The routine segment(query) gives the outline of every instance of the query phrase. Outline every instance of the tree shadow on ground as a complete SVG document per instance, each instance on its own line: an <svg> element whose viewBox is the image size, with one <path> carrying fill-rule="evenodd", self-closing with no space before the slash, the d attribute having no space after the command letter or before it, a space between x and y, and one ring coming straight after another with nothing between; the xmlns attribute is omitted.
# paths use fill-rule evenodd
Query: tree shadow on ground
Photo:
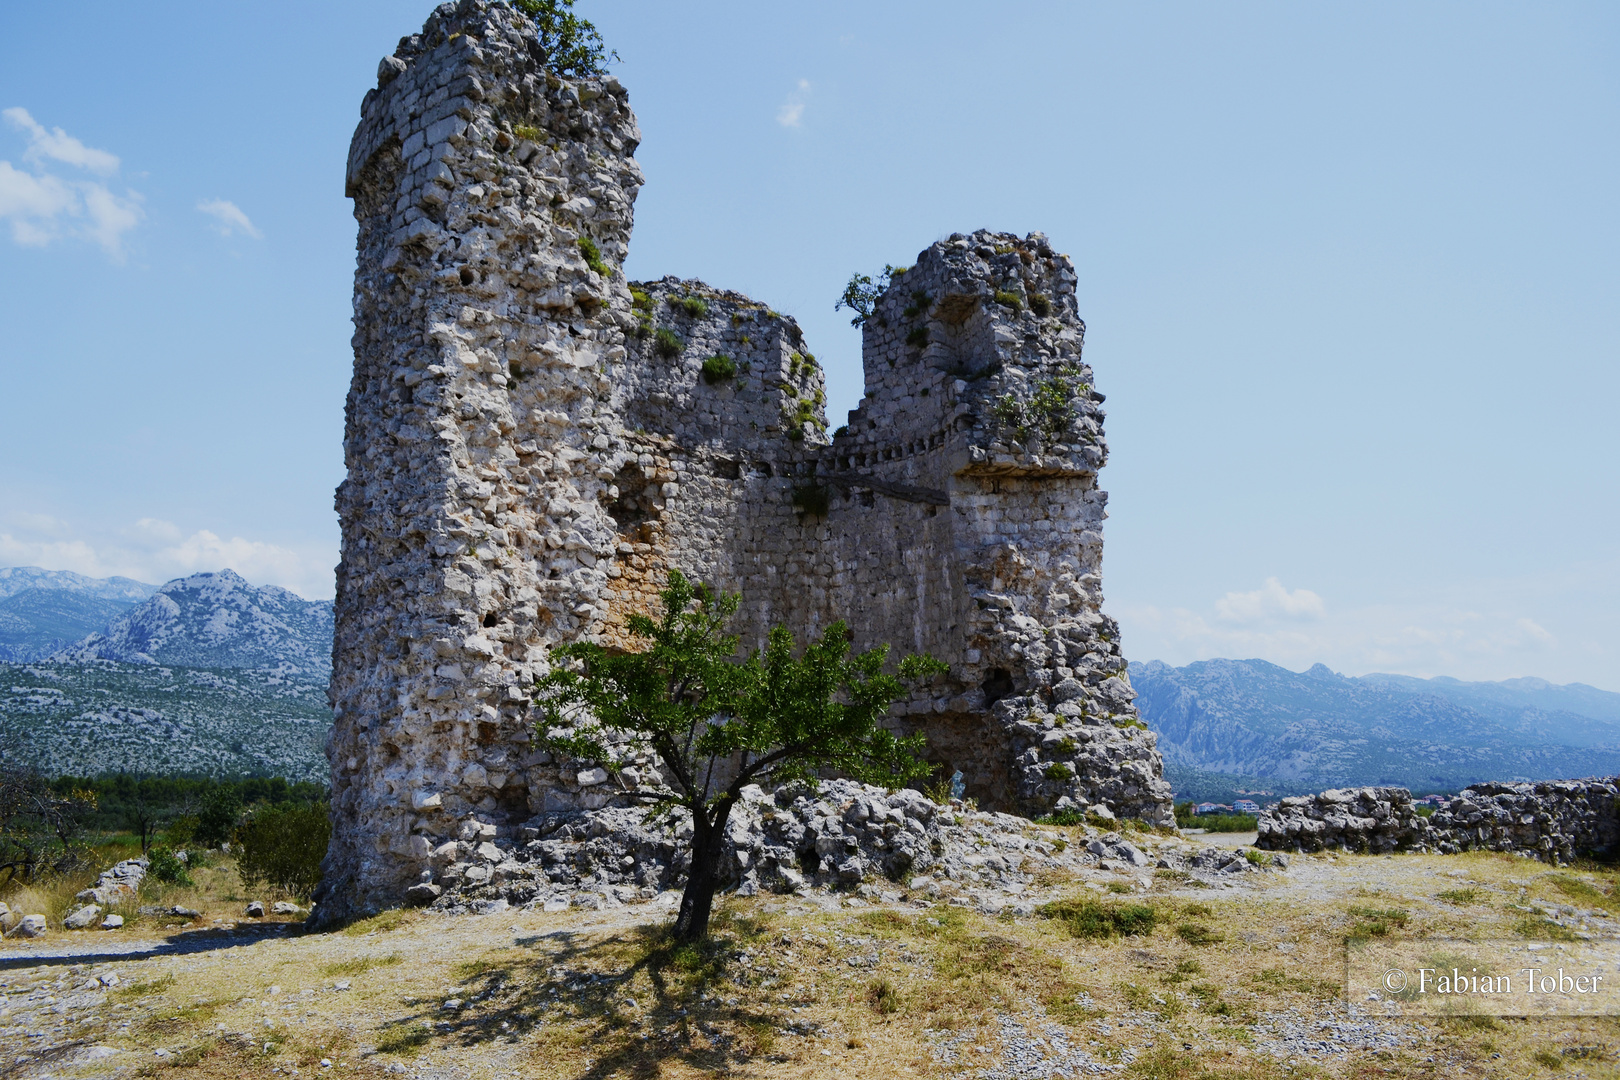
<svg viewBox="0 0 1620 1080"><path fill-rule="evenodd" d="M663 1063L678 1061L698 1070L721 1071L769 1057L783 1018L775 1012L742 1003L745 974L731 975L745 947L759 942L767 928L762 920L720 913L710 939L700 945L677 945L670 936L670 925L645 924L620 937L605 940L567 931L518 939L514 946L465 962L455 969L459 998L418 1003L424 1007L388 1025L378 1043L379 1049L410 1050L438 1040L472 1048L497 1042L532 1043L536 1053L572 1056L578 1063L580 1080L599 1080L618 1073L639 1079L659 1076Z"/></svg>

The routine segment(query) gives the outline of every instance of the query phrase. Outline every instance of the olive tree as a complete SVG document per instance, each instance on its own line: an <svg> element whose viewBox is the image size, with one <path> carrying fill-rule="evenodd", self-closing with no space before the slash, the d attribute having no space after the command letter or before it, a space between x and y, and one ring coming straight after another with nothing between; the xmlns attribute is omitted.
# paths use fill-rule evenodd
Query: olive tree
<svg viewBox="0 0 1620 1080"><path fill-rule="evenodd" d="M659 807L684 807L692 816L690 871L673 933L680 942L700 941L707 933L729 816L746 785L812 782L825 771L885 786L899 786L929 773L922 735L902 738L879 725L891 705L919 681L945 670L945 665L925 655L905 656L893 674L886 672L887 645L851 655L850 632L841 620L800 649L787 629L772 629L764 649L739 657L738 637L724 633L740 597L719 594L671 570L660 621L638 614L627 620L632 633L647 644L643 650L617 653L583 640L552 649L553 670L536 685L537 745L617 772L627 751L650 750L661 762L663 782L624 793Z"/></svg>

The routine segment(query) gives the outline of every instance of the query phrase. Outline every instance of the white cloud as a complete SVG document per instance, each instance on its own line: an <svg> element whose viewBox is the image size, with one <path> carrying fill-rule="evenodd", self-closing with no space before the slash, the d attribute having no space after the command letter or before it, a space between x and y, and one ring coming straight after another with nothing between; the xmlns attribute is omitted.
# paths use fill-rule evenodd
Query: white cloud
<svg viewBox="0 0 1620 1080"><path fill-rule="evenodd" d="M2 115L14 126L27 132L30 137L30 144L23 156L25 160L41 166L46 160L54 160L88 170L99 175L110 176L118 171L120 159L111 153L87 147L77 139L68 135L59 127L48 131L33 118L25 108L14 107L4 110Z"/></svg>
<svg viewBox="0 0 1620 1080"><path fill-rule="evenodd" d="M24 246L44 247L63 235L76 235L97 242L113 259L122 260L124 235L137 225L142 216L140 195L127 189L121 196L100 181L64 178L48 170L49 163L65 164L106 178L118 172L120 158L108 152L88 147L59 128L48 130L21 107L11 107L0 112L6 121L29 137L21 159L32 166L34 171L23 171L0 159L0 219L10 223L14 242Z"/></svg>
<svg viewBox="0 0 1620 1080"><path fill-rule="evenodd" d="M778 109L776 117L778 123L785 127L797 128L801 126L801 122L805 107L805 100L810 90L810 82L800 78L795 89L789 96L786 102Z"/></svg>
<svg viewBox="0 0 1620 1080"><path fill-rule="evenodd" d="M228 200L216 199L199 202L195 209L216 219L217 223L214 227L221 236L230 237L235 233L240 232L254 239L262 239L262 234L240 208Z"/></svg>
<svg viewBox="0 0 1620 1080"><path fill-rule="evenodd" d="M1302 589L1291 593L1271 581L1252 593L1228 593L1202 612L1187 608L1128 607L1118 610L1127 656L1137 660L1160 659L1175 665L1208 658L1263 659L1299 671L1319 662L1348 673L1387 672L1420 676L1447 675L1468 679L1497 679L1546 673L1537 669L1560 660L1556 637L1534 620L1510 611L1480 610L1432 600L1379 604L1329 613L1319 596Z"/></svg>
<svg viewBox="0 0 1620 1080"><path fill-rule="evenodd" d="M67 570L93 577L123 576L156 584L194 573L233 569L252 583L281 585L305 597L324 598L333 594L332 553L314 545L302 550L237 536L226 538L209 529L184 530L171 521L144 517L129 527L91 536L77 535L72 524L42 513L12 512L0 534L0 566L31 565L54 570Z"/></svg>
<svg viewBox="0 0 1620 1080"><path fill-rule="evenodd" d="M1230 592L1215 603L1216 615L1224 621L1243 624L1253 624L1267 619L1280 618L1299 620L1323 618L1326 613L1321 597L1307 589L1287 590L1276 577L1267 579L1260 589L1245 593Z"/></svg>

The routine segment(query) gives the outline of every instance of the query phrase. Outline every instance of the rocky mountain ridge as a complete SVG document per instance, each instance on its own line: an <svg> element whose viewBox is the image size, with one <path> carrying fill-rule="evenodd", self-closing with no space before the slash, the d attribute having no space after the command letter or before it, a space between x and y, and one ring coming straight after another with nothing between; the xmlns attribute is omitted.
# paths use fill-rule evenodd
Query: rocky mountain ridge
<svg viewBox="0 0 1620 1080"><path fill-rule="evenodd" d="M1175 668L1158 661L1131 664L1130 675L1142 716L1159 737L1159 748L1179 792L1214 773L1273 782L1278 794L1360 785L1398 785L1420 790L1455 790L1478 781L1537 780L1615 772L1620 763L1620 696L1577 684L1560 688L1536 679L1483 684L1385 675L1344 677L1319 664L1300 674L1263 661L1215 659Z"/></svg>
<svg viewBox="0 0 1620 1080"><path fill-rule="evenodd" d="M159 587L122 577L97 579L65 571L50 571L35 567L0 567L0 662L24 662L41 659L102 628L155 593Z"/></svg>
<svg viewBox="0 0 1620 1080"><path fill-rule="evenodd" d="M200 573L166 583L147 599L100 630L45 658L54 663L74 664L96 660L183 665L189 667L271 669L293 676L322 682L329 676L333 615L330 601L306 601L288 590L274 586L253 586L228 568L217 573Z"/></svg>

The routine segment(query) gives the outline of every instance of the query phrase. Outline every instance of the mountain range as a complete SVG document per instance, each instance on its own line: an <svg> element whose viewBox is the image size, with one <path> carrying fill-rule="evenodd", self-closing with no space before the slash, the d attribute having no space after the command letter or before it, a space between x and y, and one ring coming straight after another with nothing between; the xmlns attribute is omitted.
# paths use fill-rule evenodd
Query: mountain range
<svg viewBox="0 0 1620 1080"><path fill-rule="evenodd" d="M252 585L231 570L193 575L156 586L123 578L99 579L29 567L0 569L0 748L55 773L172 771L232 775L276 773L294 779L326 776L321 740L331 719L325 700L333 625L332 602L305 600L282 588ZM1418 791L1454 791L1474 781L1569 777L1620 772L1620 695L1580 684L1558 686L1538 679L1477 682L1383 674L1345 677L1320 664L1298 673L1261 660L1214 659L1176 668L1157 661L1129 665L1141 715L1154 731L1177 797L1226 801L1239 792L1301 793L1362 784L1397 784Z"/></svg>
<svg viewBox="0 0 1620 1080"><path fill-rule="evenodd" d="M159 587L125 578L94 579L70 572L44 570L34 567L0 568L0 661L24 662L45 657L102 628L155 593Z"/></svg>
<svg viewBox="0 0 1620 1080"><path fill-rule="evenodd" d="M1580 684L1557 686L1534 678L1480 683L1379 674L1347 678L1319 664L1300 674L1261 660L1214 659L1176 668L1158 661L1130 664L1130 677L1142 717L1159 736L1158 745L1177 794L1204 799L1257 788L1285 794L1364 784L1393 784L1421 791L1453 791L1479 780L1549 779L1620 772L1620 695Z"/></svg>
<svg viewBox="0 0 1620 1080"><path fill-rule="evenodd" d="M324 779L328 772L321 745L332 718L324 694L330 671L333 610L330 601L307 601L282 588L252 585L231 570L193 575L156 586L119 578L101 580L32 568L0 569L0 734L5 757L27 762L53 775L95 775L108 772L278 775L293 779Z"/></svg>

